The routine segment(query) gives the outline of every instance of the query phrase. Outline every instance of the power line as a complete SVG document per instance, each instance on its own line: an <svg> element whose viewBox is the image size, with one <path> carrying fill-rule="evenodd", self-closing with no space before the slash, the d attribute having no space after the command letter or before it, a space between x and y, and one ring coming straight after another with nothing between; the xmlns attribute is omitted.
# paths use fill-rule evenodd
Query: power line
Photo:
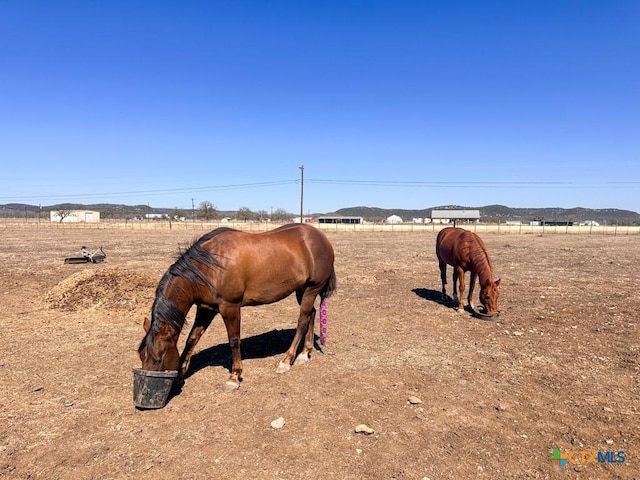
<svg viewBox="0 0 640 480"><path fill-rule="evenodd" d="M484 181L411 181L390 181L360 180L337 180L315 179L307 179L308 183L334 184L372 186L412 187L494 187L498 186L513 187L536 186L565 186L572 185L574 182L514 182Z"/></svg>
<svg viewBox="0 0 640 480"><path fill-rule="evenodd" d="M0 196L0 199L45 199L89 197L95 198L98 197L139 196L150 196L183 193L204 192L209 191L232 190L255 188L292 184L297 184L299 180L284 180L280 181L263 182L242 184L181 188L173 189L142 190L126 191L94 193L70 194L36 195L6 196Z"/></svg>
<svg viewBox="0 0 640 480"><path fill-rule="evenodd" d="M587 184L569 181L406 181L372 180L318 179L304 179L301 166L301 179L296 179L262 182L205 186L201 187L187 187L183 188L119 191L97 193L34 195L22 195L16 196L0 195L0 200L5 201L39 201L44 199L105 198L111 198L125 196L156 196L173 194L222 191L274 187L301 183L301 193L304 182L310 184L345 185L369 187L434 188L473 188L512 189L527 189L540 188L544 189L561 188L569 189L580 188L637 188L640 182L627 181L605 182L594 184Z"/></svg>
<svg viewBox="0 0 640 480"><path fill-rule="evenodd" d="M631 188L637 188L640 182L604 182L596 184L586 184L577 182L561 181L550 182L548 181L421 181L390 181L360 180L339 180L317 179L306 179L307 183L362 186L387 187L443 188L508 188L512 189L539 188L622 188L626 187Z"/></svg>

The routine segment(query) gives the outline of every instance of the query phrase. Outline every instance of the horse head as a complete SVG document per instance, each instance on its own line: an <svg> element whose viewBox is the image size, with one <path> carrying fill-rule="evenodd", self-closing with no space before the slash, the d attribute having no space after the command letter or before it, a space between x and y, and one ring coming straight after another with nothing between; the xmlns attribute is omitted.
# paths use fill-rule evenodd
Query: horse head
<svg viewBox="0 0 640 480"><path fill-rule="evenodd" d="M179 336L179 332L176 334L169 324L164 324L158 329L152 329L148 318L145 318L143 326L146 333L138 349L139 355L142 362L142 369L153 371L176 370L178 369L180 359L177 346Z"/></svg>
<svg viewBox="0 0 640 480"><path fill-rule="evenodd" d="M479 297L481 303L484 307L484 311L483 316L490 317L495 316L499 314L498 307L499 288L500 280L492 281L489 277L481 286Z"/></svg>

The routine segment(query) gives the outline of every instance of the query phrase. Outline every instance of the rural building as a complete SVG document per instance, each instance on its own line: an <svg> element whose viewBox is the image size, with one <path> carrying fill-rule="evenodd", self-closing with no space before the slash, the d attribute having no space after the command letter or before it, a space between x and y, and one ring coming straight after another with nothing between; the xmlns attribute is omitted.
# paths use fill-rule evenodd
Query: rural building
<svg viewBox="0 0 640 480"><path fill-rule="evenodd" d="M324 216L317 218L318 223L329 224L363 224L363 217L334 216Z"/></svg>
<svg viewBox="0 0 640 480"><path fill-rule="evenodd" d="M480 210L432 210L432 214L431 216L433 223L448 223L453 220L454 225L458 222L466 222L468 223L473 222L477 223L480 219Z"/></svg>
<svg viewBox="0 0 640 480"><path fill-rule="evenodd" d="M385 221L385 223L390 224L399 224L403 223L403 219L400 216L396 215L390 215Z"/></svg>
<svg viewBox="0 0 640 480"><path fill-rule="evenodd" d="M80 210L52 210L50 213L50 221L58 223L98 223L100 220L100 212L96 211Z"/></svg>
<svg viewBox="0 0 640 480"><path fill-rule="evenodd" d="M313 218L308 216L302 217L302 222L301 221L301 217L299 216L292 218L291 221L293 223L312 223L313 222Z"/></svg>
<svg viewBox="0 0 640 480"><path fill-rule="evenodd" d="M532 226L573 226L574 222L570 221L548 221L542 220L544 221L533 221L529 222L529 225Z"/></svg>

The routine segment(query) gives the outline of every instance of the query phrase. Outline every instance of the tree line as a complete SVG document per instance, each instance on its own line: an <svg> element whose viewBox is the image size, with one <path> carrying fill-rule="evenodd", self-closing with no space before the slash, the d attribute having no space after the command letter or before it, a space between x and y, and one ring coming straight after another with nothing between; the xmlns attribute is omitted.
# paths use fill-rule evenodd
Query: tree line
<svg viewBox="0 0 640 480"><path fill-rule="evenodd" d="M229 212L219 211L216 205L209 201L203 201L189 214L183 210L176 208L171 216L174 218L192 218L206 221L215 220L220 220L226 217L234 216L232 219L243 221L260 221L258 222L271 221L279 222L286 221L290 221L293 215L281 208L273 209L270 211L262 210L254 211L247 207L241 207L235 212Z"/></svg>

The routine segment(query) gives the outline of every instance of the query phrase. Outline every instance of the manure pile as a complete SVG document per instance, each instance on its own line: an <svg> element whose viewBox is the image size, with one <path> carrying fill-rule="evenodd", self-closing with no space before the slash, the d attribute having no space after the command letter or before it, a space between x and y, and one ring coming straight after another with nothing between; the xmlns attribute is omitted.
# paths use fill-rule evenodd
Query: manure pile
<svg viewBox="0 0 640 480"><path fill-rule="evenodd" d="M129 270L119 267L108 267L97 269L89 268L73 274L60 282L46 294L45 300L50 307L65 311L73 311L91 309L120 310L130 311L138 308L150 309L155 297L155 292L159 279L148 274Z"/></svg>

